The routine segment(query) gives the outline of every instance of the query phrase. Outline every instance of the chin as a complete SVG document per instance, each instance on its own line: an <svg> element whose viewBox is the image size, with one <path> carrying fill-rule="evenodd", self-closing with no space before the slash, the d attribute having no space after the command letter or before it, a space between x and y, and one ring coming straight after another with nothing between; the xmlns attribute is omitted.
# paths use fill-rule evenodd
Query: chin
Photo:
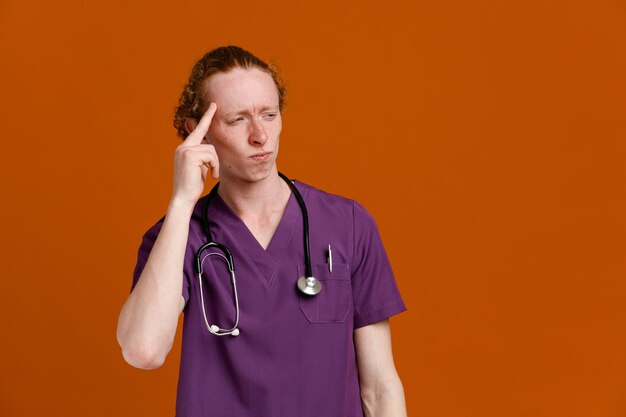
<svg viewBox="0 0 626 417"><path fill-rule="evenodd" d="M271 165L266 166L268 167L255 167L255 169L246 170L239 175L236 175L242 180L253 183L265 180L267 178L275 171Z"/></svg>

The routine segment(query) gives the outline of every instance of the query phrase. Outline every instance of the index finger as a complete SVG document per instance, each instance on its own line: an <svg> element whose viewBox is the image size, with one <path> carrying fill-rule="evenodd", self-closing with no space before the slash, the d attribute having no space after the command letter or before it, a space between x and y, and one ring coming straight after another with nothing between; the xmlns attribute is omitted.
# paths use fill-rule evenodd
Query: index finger
<svg viewBox="0 0 626 417"><path fill-rule="evenodd" d="M211 102L207 110L204 114L195 128L189 135L185 141L185 143L192 145L196 145L201 143L205 136L208 130L211 123L213 117L216 112L217 106L215 102Z"/></svg>

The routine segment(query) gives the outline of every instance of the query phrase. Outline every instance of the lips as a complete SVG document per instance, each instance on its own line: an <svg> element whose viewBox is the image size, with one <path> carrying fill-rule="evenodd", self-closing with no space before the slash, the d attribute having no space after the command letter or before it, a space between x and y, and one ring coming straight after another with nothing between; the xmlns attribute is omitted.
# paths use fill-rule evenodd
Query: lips
<svg viewBox="0 0 626 417"><path fill-rule="evenodd" d="M262 152L252 155L250 158L256 161L262 161L268 159L271 154L271 152Z"/></svg>

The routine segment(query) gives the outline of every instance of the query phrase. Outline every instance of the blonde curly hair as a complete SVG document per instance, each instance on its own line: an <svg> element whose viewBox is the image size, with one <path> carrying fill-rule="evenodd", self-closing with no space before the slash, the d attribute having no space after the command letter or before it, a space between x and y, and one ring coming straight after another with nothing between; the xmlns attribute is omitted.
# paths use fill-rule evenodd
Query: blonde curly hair
<svg viewBox="0 0 626 417"><path fill-rule="evenodd" d="M275 82L278 91L279 101L279 109L282 113L285 103L286 89L275 67L258 58L248 51L236 46L223 46L208 52L195 64L179 99L179 103L175 111L173 124L181 138L185 139L188 135L184 122L189 118L199 121L207 107L203 93L205 82L211 75L220 72L227 72L234 68L257 68L269 74Z"/></svg>

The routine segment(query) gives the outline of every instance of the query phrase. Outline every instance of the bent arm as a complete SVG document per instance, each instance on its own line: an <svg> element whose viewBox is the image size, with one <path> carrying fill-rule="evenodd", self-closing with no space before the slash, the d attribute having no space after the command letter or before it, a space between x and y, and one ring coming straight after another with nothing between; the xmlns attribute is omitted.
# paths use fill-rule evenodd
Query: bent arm
<svg viewBox="0 0 626 417"><path fill-rule="evenodd" d="M124 359L133 366L144 369L155 369L162 365L173 344L179 316L184 307L184 300L182 296L183 274L183 265L188 237L190 220L193 207L187 203L171 200L164 222L139 279L133 290L123 305L118 320L117 337Z"/></svg>
<svg viewBox="0 0 626 417"><path fill-rule="evenodd" d="M407 417L403 386L395 368L392 352L390 327L388 319L356 329L354 333L355 346L356 350L362 402L365 417Z"/></svg>

